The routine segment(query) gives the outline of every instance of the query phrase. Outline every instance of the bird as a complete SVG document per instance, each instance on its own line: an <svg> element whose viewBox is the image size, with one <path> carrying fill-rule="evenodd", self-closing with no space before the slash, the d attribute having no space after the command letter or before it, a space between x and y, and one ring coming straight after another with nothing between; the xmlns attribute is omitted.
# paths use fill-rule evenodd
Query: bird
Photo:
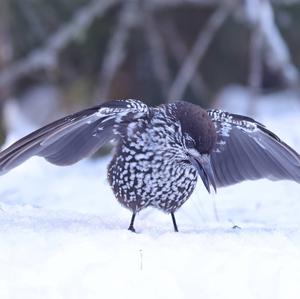
<svg viewBox="0 0 300 299"><path fill-rule="evenodd" d="M114 153L107 170L107 178L115 196L121 205L130 210L132 214L128 230L135 232L134 222L137 213L148 207L153 207L171 215L174 231L178 231L175 213L189 198L193 192L199 177L209 193L223 187L239 183L246 180L256 180L264 178L275 181L280 180L290 180L300 183L300 157L298 153L262 124L251 118L217 109L206 110L197 105L184 101L171 102L154 107L149 106L139 99L120 99L109 101L64 117L45 126L24 137L0 152L0 174L1 176L33 156L41 156L54 165L65 166L73 164L91 155L108 142L115 141Z"/></svg>

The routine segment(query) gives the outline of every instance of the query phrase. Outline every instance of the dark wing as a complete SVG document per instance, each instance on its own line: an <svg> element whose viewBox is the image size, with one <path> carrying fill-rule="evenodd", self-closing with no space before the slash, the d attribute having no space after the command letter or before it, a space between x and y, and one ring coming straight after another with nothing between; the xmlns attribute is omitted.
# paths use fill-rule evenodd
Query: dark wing
<svg viewBox="0 0 300 299"><path fill-rule="evenodd" d="M37 130L21 139L0 153L0 174L3 174L22 163L29 158L35 155L43 157L48 161L57 165L70 165L96 152L99 148L112 139L116 138L126 130L128 124L134 122L138 119L144 117L149 114L149 109L147 105L137 100L116 100L87 109L65 117L47 125Z"/></svg>
<svg viewBox="0 0 300 299"><path fill-rule="evenodd" d="M265 178L272 180L292 180L300 183L300 158L299 154L286 144L279 139L275 134L270 131L263 125L250 118L217 110L209 110L208 113L216 127L217 135L217 142L211 156L211 162L215 177L217 187L228 186L246 180L255 180Z"/></svg>

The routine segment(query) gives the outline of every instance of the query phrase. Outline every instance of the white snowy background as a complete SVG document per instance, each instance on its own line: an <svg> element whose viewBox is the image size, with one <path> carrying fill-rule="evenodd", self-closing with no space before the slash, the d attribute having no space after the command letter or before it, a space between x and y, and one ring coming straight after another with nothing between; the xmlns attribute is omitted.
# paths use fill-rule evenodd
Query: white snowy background
<svg viewBox="0 0 300 299"><path fill-rule="evenodd" d="M153 209L147 209L137 216L135 224L137 234L127 231L131 215L114 198L106 179L106 170L110 157L81 161L72 167L61 168L49 164L40 158L34 158L0 178L0 299L19 298L24 299L45 298L131 298L216 298L271 299L300 298L300 186L292 181L271 182L266 180L247 182L219 190L216 195L209 196L201 183L188 202L176 214L180 232L174 234L170 216ZM267 98L261 100L256 118L265 124L294 148L300 151L300 109L296 102L285 101L288 95L271 101ZM7 140L7 145L33 128L18 116L19 122L11 124L11 133ZM237 108L243 110L243 96L235 90L235 97L228 91ZM10 107L10 117L16 117L15 107ZM232 229L237 224L240 228Z"/></svg>

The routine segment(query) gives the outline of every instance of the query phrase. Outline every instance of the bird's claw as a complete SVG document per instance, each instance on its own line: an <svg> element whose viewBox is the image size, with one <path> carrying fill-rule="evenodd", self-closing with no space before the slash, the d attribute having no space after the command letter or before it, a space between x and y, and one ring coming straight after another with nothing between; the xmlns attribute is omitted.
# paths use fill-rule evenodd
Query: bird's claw
<svg viewBox="0 0 300 299"><path fill-rule="evenodd" d="M241 229L241 227L237 225L235 225L231 228L234 229Z"/></svg>
<svg viewBox="0 0 300 299"><path fill-rule="evenodd" d="M129 226L128 230L134 233L136 233L135 228L133 226Z"/></svg>

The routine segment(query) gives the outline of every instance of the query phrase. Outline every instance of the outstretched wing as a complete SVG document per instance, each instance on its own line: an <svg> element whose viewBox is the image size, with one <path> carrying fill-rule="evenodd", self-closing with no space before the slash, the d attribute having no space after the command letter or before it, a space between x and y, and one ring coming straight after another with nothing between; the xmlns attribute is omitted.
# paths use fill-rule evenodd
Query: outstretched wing
<svg viewBox="0 0 300 299"><path fill-rule="evenodd" d="M147 105L137 100L116 100L81 111L58 120L43 127L24 137L0 153L0 174L3 174L22 163L29 158L35 155L43 157L51 163L58 165L69 165L75 163L97 151L101 146L125 132L128 124L148 115L149 109Z"/></svg>
<svg viewBox="0 0 300 299"><path fill-rule="evenodd" d="M250 118L239 115L229 113L219 110L209 110L208 113L216 127L217 135L217 142L211 156L211 162L215 177L217 187L228 186L246 180L255 180L265 178L272 180L292 180L300 183L300 158L299 154L281 140L263 125Z"/></svg>

